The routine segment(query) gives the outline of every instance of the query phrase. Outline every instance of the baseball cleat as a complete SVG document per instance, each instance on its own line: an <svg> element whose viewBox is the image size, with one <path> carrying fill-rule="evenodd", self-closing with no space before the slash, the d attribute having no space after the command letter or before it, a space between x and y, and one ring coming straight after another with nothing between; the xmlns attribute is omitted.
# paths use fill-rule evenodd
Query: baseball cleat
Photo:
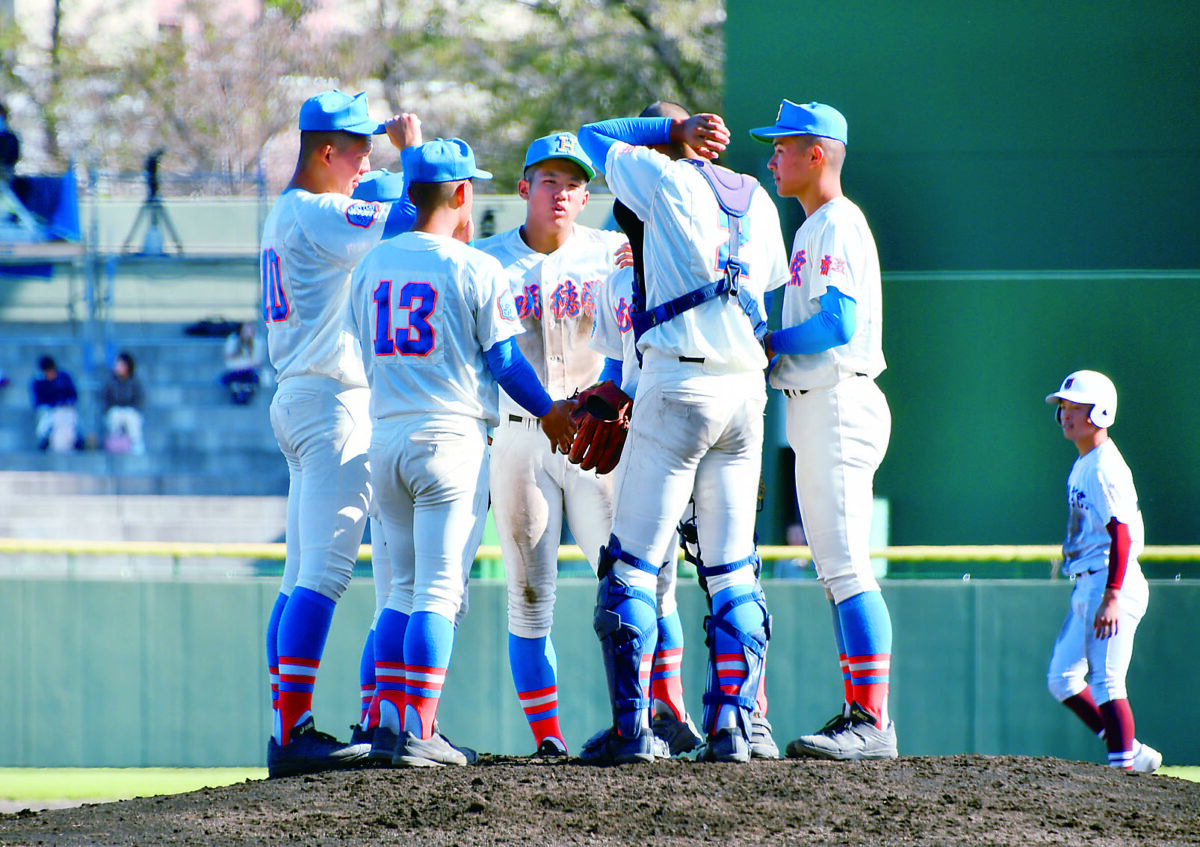
<svg viewBox="0 0 1200 847"><path fill-rule="evenodd" d="M1131 768L1134 772L1147 773L1154 773L1162 764L1162 754L1148 745L1140 743Z"/></svg>
<svg viewBox="0 0 1200 847"><path fill-rule="evenodd" d="M780 759L780 751L773 737L773 727L763 714L753 713L752 718L752 731L750 743L751 754L753 758L772 759Z"/></svg>
<svg viewBox="0 0 1200 847"><path fill-rule="evenodd" d="M372 763L379 766L391 766L400 738L396 731L381 724L375 728L369 758Z"/></svg>
<svg viewBox="0 0 1200 847"><path fill-rule="evenodd" d="M701 747L697 757L697 761L710 762L726 762L745 763L750 761L751 755L751 749L749 741L738 727L724 727L709 737L705 744Z"/></svg>
<svg viewBox="0 0 1200 847"><path fill-rule="evenodd" d="M883 728L876 727L874 716L855 702L852 706L850 715L838 720L829 721L819 734L803 736L787 744L787 755L792 758L805 757L835 760L870 760L896 758L898 754L895 730L893 721Z"/></svg>
<svg viewBox="0 0 1200 847"><path fill-rule="evenodd" d="M636 737L628 738L621 737L613 726L594 735L585 742L579 758L586 764L605 766L628 764L644 764L653 762L656 757L656 747L660 754L664 748L656 743L652 732L644 730Z"/></svg>
<svg viewBox="0 0 1200 847"><path fill-rule="evenodd" d="M477 754L468 748L460 748L455 746L439 733L435 732L427 739L422 739L405 730L400 736L398 745L391 761L394 766L421 767L435 767L447 765L465 766L477 762Z"/></svg>
<svg viewBox="0 0 1200 847"><path fill-rule="evenodd" d="M375 732L375 727L363 728L360 724L356 723L351 725L352 734L351 732L350 744L373 744L373 740Z"/></svg>
<svg viewBox="0 0 1200 847"><path fill-rule="evenodd" d="M552 736L547 736L542 741L533 755L533 758L549 759L566 757L568 753L564 743L559 738Z"/></svg>
<svg viewBox="0 0 1200 847"><path fill-rule="evenodd" d="M690 752L702 743L703 739L690 717L685 715L683 721L677 718L669 710L655 716L652 722L652 731L655 737L662 740L666 744L668 751L667 756L675 756Z"/></svg>
<svg viewBox="0 0 1200 847"><path fill-rule="evenodd" d="M314 773L357 766L366 763L369 747L365 744L345 744L328 734L317 731L311 717L291 731L289 744L279 745L273 737L269 740L267 759L269 777L273 778Z"/></svg>

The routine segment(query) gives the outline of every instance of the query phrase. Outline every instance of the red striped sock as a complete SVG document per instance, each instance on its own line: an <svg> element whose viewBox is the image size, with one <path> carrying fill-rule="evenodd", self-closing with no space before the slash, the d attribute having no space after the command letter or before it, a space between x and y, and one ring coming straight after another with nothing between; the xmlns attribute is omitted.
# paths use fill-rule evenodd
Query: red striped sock
<svg viewBox="0 0 1200 847"><path fill-rule="evenodd" d="M847 661L852 687L852 702L856 702L876 717L876 725L883 728L888 724L887 703L890 675L890 654L876 654L878 655L848 656Z"/></svg>
<svg viewBox="0 0 1200 847"><path fill-rule="evenodd" d="M313 691L320 663L318 659L279 656L279 707L281 726L281 744L290 743L290 732L311 712Z"/></svg>
<svg viewBox="0 0 1200 847"><path fill-rule="evenodd" d="M557 686L553 685L545 688L517 693L535 740L535 748L539 746L546 737L554 737L565 746L559 719Z"/></svg>
<svg viewBox="0 0 1200 847"><path fill-rule="evenodd" d="M431 737L432 729L445 679L447 668L411 666L406 666L406 680L404 702L404 728L410 732L419 733L419 737L426 739ZM414 710L419 719L419 726L410 726L409 717L409 709Z"/></svg>
<svg viewBox="0 0 1200 847"><path fill-rule="evenodd" d="M652 699L662 703L669 708L677 720L684 720L686 710L683 699L681 669L683 646L656 651L654 656L650 685Z"/></svg>

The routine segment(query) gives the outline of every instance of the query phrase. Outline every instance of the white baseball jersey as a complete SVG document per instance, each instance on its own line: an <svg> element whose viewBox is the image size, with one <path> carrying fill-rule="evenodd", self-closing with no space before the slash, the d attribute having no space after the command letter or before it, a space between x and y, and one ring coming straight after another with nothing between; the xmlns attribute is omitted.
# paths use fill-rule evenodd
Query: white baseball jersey
<svg viewBox="0 0 1200 847"><path fill-rule="evenodd" d="M646 223L643 249L648 309L722 278L729 251L730 229L712 188L697 167L646 148L616 142L609 150L604 176L615 194ZM767 361L746 314L734 300L720 296L646 331L638 343L643 353L650 349L675 357L703 358L705 373L764 371ZM740 284L755 297L764 316L763 293L784 284L788 278L786 255L777 211L767 192L760 185L754 192L749 212L741 220L741 243L736 253L745 266Z"/></svg>
<svg viewBox="0 0 1200 847"><path fill-rule="evenodd" d="M830 386L845 378L861 373L875 379L885 368L882 346L882 303L880 266L875 241L863 213L856 204L844 196L828 201L806 219L795 235L790 265L790 276L784 295L781 324L785 329L800 324L820 312L819 299L831 286L856 301L856 330L846 344L815 354L781 355L770 375L770 384L776 388L805 390Z"/></svg>
<svg viewBox="0 0 1200 847"><path fill-rule="evenodd" d="M630 396L635 396L640 370L637 362L630 313L632 302L634 275L632 267L618 269L602 284L597 297L597 312L590 346L605 357L622 361L621 389Z"/></svg>
<svg viewBox="0 0 1200 847"><path fill-rule="evenodd" d="M384 242L366 256L355 270L351 286L349 323L362 345L371 392L371 417L376 420L407 414L439 414L464 415L495 424L499 387L488 369L484 351L522 331L515 305L499 263L493 258L450 237L411 231Z"/></svg>
<svg viewBox="0 0 1200 847"><path fill-rule="evenodd" d="M589 349L588 342L592 332L598 288L615 267L614 253L626 240L623 234L576 225L567 241L553 253L545 254L533 250L522 238L519 227L477 242L475 246L495 257L504 268L524 331L517 339L517 344L552 397L566 397L595 383L603 366L602 358ZM501 390L500 416L529 414Z"/></svg>
<svg viewBox="0 0 1200 847"><path fill-rule="evenodd" d="M1131 472L1114 442L1110 439L1081 456L1074 463L1067 482L1069 518L1063 549L1063 573L1067 576L1075 576L1090 572L1107 571L1112 538L1106 529L1112 518L1128 526L1130 539L1129 559L1126 573L1141 569L1137 559L1144 546L1144 525Z"/></svg>
<svg viewBox="0 0 1200 847"><path fill-rule="evenodd" d="M351 273L358 261L380 242L390 205L356 200L338 193L316 194L296 188L281 194L265 221L260 256L263 316L268 329L268 351L279 383L298 375L329 377L349 387L367 386L358 344L345 325L345 308Z"/></svg>

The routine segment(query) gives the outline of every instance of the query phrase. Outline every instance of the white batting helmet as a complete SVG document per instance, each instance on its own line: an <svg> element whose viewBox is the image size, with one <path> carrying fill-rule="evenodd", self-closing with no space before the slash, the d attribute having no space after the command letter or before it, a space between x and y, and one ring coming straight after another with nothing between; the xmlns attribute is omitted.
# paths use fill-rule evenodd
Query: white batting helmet
<svg viewBox="0 0 1200 847"><path fill-rule="evenodd" d="M1117 403L1117 393L1114 385L1108 377L1098 372L1089 370L1081 370L1069 374L1063 381L1058 391L1045 397L1046 403L1057 405L1060 400L1093 405L1088 417L1091 423L1100 428L1107 428L1114 422ZM1056 410L1056 420L1060 420L1060 412Z"/></svg>

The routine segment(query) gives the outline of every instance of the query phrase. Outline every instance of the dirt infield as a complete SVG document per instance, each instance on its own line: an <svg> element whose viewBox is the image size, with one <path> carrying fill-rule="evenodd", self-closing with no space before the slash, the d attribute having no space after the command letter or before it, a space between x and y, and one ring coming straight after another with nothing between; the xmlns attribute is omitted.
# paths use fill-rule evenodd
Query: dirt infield
<svg viewBox="0 0 1200 847"><path fill-rule="evenodd" d="M158 844L170 845L294 843L305 844L535 845L721 844L940 845L1200 845L1200 784L1163 776L1120 773L1100 765L1050 759L974 756L908 757L892 761L848 764L802 760L725 765L676 760L601 770L576 763L484 756L475 767L422 770L360 770L239 784L182 794L63 809L0 815L0 843L26 845Z"/></svg>

